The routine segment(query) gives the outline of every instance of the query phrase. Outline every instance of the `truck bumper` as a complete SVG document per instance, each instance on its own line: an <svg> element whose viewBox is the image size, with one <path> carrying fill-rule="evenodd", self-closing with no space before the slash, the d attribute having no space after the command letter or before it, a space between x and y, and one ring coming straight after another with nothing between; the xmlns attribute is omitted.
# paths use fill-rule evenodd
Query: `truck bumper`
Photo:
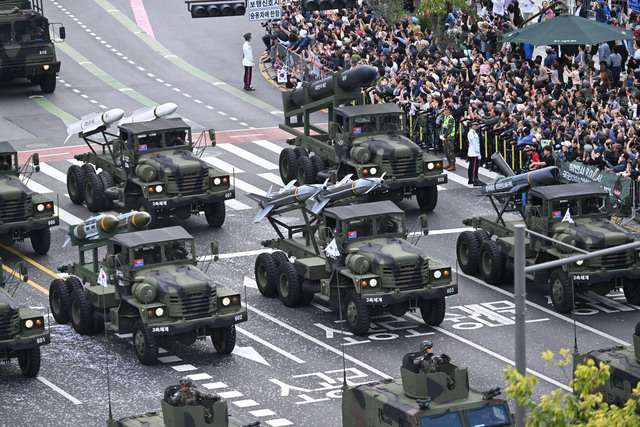
<svg viewBox="0 0 640 427"><path fill-rule="evenodd" d="M208 336L215 329L228 326L247 321L247 310L240 310L235 312L218 315L207 318L189 319L179 320L171 322L167 321L157 324L150 323L147 326L151 333L157 335L176 335L188 333L198 329L206 328Z"/></svg>
<svg viewBox="0 0 640 427"><path fill-rule="evenodd" d="M58 216L52 216L47 218L39 218L35 220L32 218L28 220L3 224L4 231L0 233L0 235L11 235L13 241L20 241L28 237L29 237L29 232L33 230L39 230L56 226L60 224Z"/></svg>
<svg viewBox="0 0 640 427"><path fill-rule="evenodd" d="M224 192L218 192L209 195L205 194L201 194L184 196L178 196L168 199L148 199L151 203L151 208L158 210L173 209L178 208L196 203L200 203L205 204L221 202L235 198L235 188L231 188Z"/></svg>
<svg viewBox="0 0 640 427"><path fill-rule="evenodd" d="M424 288L401 291L398 293L391 291L387 293L370 293L362 294L361 296L364 302L368 305L375 306L396 304L405 302L410 299L429 300L442 298L448 296L454 295L458 293L458 284L448 284L450 285L442 286L428 290Z"/></svg>
<svg viewBox="0 0 640 427"><path fill-rule="evenodd" d="M13 356L12 353L30 349L45 345L50 343L50 332L44 332L39 334L24 336L20 336L20 339L13 339L0 341L0 360L2 360L2 356L4 353L7 359Z"/></svg>
<svg viewBox="0 0 640 427"><path fill-rule="evenodd" d="M416 177L396 179L396 178L387 179L385 176L384 184L388 189L392 191L409 189L414 190L418 188L435 186L448 183L447 174L444 174L429 176L420 175Z"/></svg>
<svg viewBox="0 0 640 427"><path fill-rule="evenodd" d="M48 62L24 64L6 65L4 66L0 75L0 79L4 80L8 80L16 78L27 78L42 75L59 73L61 65L61 61L54 61L52 62Z"/></svg>
<svg viewBox="0 0 640 427"><path fill-rule="evenodd" d="M611 283L612 288L621 286L628 281L638 281L640 278L640 269L618 269L614 270L609 270L605 273L597 271L572 272L568 274L569 278L572 279L575 286L584 287L595 284Z"/></svg>

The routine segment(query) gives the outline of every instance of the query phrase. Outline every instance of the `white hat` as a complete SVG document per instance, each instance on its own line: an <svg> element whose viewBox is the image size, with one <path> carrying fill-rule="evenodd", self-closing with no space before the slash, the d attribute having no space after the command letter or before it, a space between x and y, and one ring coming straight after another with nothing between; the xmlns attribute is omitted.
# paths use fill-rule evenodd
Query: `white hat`
<svg viewBox="0 0 640 427"><path fill-rule="evenodd" d="M306 31L308 30L302 29L300 32L300 37L302 37L302 38L306 37L308 32Z"/></svg>
<svg viewBox="0 0 640 427"><path fill-rule="evenodd" d="M570 146L571 148L571 142L569 141L563 141L561 144L564 146L569 148Z"/></svg>

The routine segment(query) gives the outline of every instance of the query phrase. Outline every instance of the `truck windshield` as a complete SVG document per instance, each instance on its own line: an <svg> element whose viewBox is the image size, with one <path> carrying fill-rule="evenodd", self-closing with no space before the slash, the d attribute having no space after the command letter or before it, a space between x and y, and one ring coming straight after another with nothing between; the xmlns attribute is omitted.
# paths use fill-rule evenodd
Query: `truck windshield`
<svg viewBox="0 0 640 427"><path fill-rule="evenodd" d="M421 417L420 420L420 427L461 427L463 426L459 412L451 412L437 415Z"/></svg>
<svg viewBox="0 0 640 427"><path fill-rule="evenodd" d="M385 234L396 233L404 231L403 218L401 214L386 214L376 219L376 235Z"/></svg>
<svg viewBox="0 0 640 427"><path fill-rule="evenodd" d="M39 20L31 20L27 21L15 22L15 41L25 43L39 41L48 40L48 35L46 22Z"/></svg>
<svg viewBox="0 0 640 427"><path fill-rule="evenodd" d="M153 245L144 245L146 246L137 247L134 251L134 267L141 267L153 264L162 262L160 247Z"/></svg>
<svg viewBox="0 0 640 427"><path fill-rule="evenodd" d="M509 414L503 403L498 405L488 406L482 408L465 410L464 412L470 427L482 427L501 426L510 424L510 419Z"/></svg>
<svg viewBox="0 0 640 427"><path fill-rule="evenodd" d="M165 136L166 146L169 147L178 147L187 145L187 132L184 130L178 130L174 131L166 132Z"/></svg>
<svg viewBox="0 0 640 427"><path fill-rule="evenodd" d="M170 243L165 244L164 247L165 259L168 261L178 261L185 260L194 258L191 252L191 241L175 241Z"/></svg>
<svg viewBox="0 0 640 427"><path fill-rule="evenodd" d="M566 216L568 211L571 217L578 216L578 201L575 199L561 199L557 200L553 200L551 204L551 213L553 219L562 219Z"/></svg>
<svg viewBox="0 0 640 427"><path fill-rule="evenodd" d="M345 225L344 229L346 232L346 239L354 239L364 237L369 237L373 235L373 218L363 218L361 219L354 219L345 221Z"/></svg>
<svg viewBox="0 0 640 427"><path fill-rule="evenodd" d="M581 215L585 215L602 213L606 213L606 198L599 196L594 196L590 197L584 198L580 200L581 210Z"/></svg>

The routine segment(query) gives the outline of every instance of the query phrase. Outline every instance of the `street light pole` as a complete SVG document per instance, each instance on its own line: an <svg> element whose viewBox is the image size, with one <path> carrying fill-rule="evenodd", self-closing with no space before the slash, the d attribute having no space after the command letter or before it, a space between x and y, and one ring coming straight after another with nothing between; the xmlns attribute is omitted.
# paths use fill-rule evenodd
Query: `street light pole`
<svg viewBox="0 0 640 427"><path fill-rule="evenodd" d="M525 228L524 224L516 224L514 227L514 282L515 304L516 315L515 322L515 359L517 371L522 375L526 375L525 307ZM526 415L526 409L523 405L517 404L515 413L516 423L516 427L524 427L524 419Z"/></svg>

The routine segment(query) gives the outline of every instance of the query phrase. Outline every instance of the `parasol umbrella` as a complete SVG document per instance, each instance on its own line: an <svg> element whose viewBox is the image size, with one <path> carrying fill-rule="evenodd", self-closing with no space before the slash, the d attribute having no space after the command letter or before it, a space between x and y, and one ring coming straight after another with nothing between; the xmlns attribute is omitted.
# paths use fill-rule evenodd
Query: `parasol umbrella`
<svg viewBox="0 0 640 427"><path fill-rule="evenodd" d="M512 31L502 35L500 42L529 43L535 45L548 45L579 44L596 45L602 42L617 40L633 39L633 33L620 27L608 25L594 21L581 17L570 15L562 15L551 19L532 25Z"/></svg>

